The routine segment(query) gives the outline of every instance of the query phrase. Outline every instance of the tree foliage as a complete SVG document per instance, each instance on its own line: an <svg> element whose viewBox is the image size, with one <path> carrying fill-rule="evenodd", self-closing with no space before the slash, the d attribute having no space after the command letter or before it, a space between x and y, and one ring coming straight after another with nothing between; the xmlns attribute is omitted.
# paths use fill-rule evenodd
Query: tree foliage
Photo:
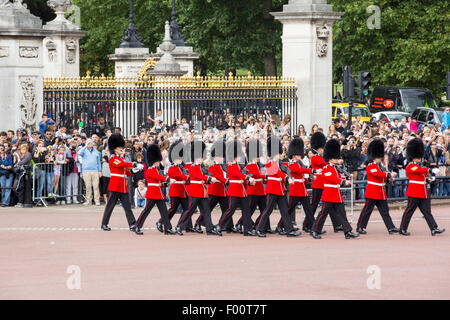
<svg viewBox="0 0 450 320"><path fill-rule="evenodd" d="M438 97L442 97L442 88L445 84L445 73L449 71L450 51L450 1L422 0L378 0L375 4L381 8L381 29L368 29L366 21L372 15L366 11L369 6L374 4L373 0L331 0L334 11L341 11L346 13L334 26L334 47L333 58L335 82L342 82L342 66L351 65L354 71L371 71L374 85L383 85L428 87Z"/></svg>

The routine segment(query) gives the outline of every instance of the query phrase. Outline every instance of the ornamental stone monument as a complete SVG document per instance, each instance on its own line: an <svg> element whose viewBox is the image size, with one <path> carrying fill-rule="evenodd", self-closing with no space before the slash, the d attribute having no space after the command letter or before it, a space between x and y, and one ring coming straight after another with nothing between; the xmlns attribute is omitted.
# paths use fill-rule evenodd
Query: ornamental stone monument
<svg viewBox="0 0 450 320"><path fill-rule="evenodd" d="M317 124L325 130L331 122L332 88L332 26L344 13L332 11L332 6L328 4L326 0L290 0L288 4L283 6L283 12L272 13L273 16L283 24L282 42L283 46L283 77L295 77L298 90L298 114L302 115L299 120L305 127L310 129L313 124Z"/></svg>

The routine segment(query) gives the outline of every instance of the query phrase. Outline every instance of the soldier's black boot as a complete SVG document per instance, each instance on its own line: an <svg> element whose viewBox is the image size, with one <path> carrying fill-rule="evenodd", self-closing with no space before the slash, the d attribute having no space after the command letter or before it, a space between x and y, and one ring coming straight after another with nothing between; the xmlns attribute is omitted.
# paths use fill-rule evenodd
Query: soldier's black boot
<svg viewBox="0 0 450 320"><path fill-rule="evenodd" d="M440 234L445 232L445 229L440 229L436 228L431 231L432 236L435 236L435 234Z"/></svg>
<svg viewBox="0 0 450 320"><path fill-rule="evenodd" d="M163 227L161 222L159 221L157 222L156 223L156 227L158 231L162 233L163 231Z"/></svg>
<svg viewBox="0 0 450 320"><path fill-rule="evenodd" d="M350 232L345 233L345 237L346 239L355 238L359 237L359 233L354 233L350 231Z"/></svg>
<svg viewBox="0 0 450 320"><path fill-rule="evenodd" d="M338 226L334 228L334 232L337 233L343 231L344 231L342 226Z"/></svg>
<svg viewBox="0 0 450 320"><path fill-rule="evenodd" d="M135 226L134 231L137 235L143 235L143 233L140 229L139 227L136 227Z"/></svg>
<svg viewBox="0 0 450 320"><path fill-rule="evenodd" d="M358 227L357 230L358 233L361 234L367 234L367 233L362 227Z"/></svg>
<svg viewBox="0 0 450 320"><path fill-rule="evenodd" d="M321 237L318 232L316 232L314 231L309 234L315 239L321 239Z"/></svg>
<svg viewBox="0 0 450 320"><path fill-rule="evenodd" d="M112 228L108 227L108 225L102 225L101 228L102 230L107 231L111 231L111 229Z"/></svg>
<svg viewBox="0 0 450 320"><path fill-rule="evenodd" d="M183 235L181 228L182 227L177 226L176 229L176 233L181 236L182 235Z"/></svg>
<svg viewBox="0 0 450 320"><path fill-rule="evenodd" d="M388 230L388 233L391 234L395 233L399 233L400 229L398 228L392 228Z"/></svg>
<svg viewBox="0 0 450 320"><path fill-rule="evenodd" d="M401 235L408 236L410 235L410 232L406 232L408 231L402 229L402 230L399 231L400 236Z"/></svg>

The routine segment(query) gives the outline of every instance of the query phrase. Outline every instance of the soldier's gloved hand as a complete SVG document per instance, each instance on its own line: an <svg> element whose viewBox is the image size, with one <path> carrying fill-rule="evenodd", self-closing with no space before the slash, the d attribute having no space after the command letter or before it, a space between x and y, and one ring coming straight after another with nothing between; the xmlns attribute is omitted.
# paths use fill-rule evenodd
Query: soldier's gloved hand
<svg viewBox="0 0 450 320"><path fill-rule="evenodd" d="M439 168L435 168L431 169L431 174L432 176L436 176L440 174L440 172Z"/></svg>
<svg viewBox="0 0 450 320"><path fill-rule="evenodd" d="M174 179L170 179L170 183L175 183L176 180Z"/></svg>
<svg viewBox="0 0 450 320"><path fill-rule="evenodd" d="M211 183L215 183L219 182L216 178L212 177L211 178Z"/></svg>
<svg viewBox="0 0 450 320"><path fill-rule="evenodd" d="M139 170L143 170L144 169L144 165L139 163L136 165L136 168Z"/></svg>
<svg viewBox="0 0 450 320"><path fill-rule="evenodd" d="M289 184L293 184L294 182L295 181L291 178L288 179Z"/></svg>

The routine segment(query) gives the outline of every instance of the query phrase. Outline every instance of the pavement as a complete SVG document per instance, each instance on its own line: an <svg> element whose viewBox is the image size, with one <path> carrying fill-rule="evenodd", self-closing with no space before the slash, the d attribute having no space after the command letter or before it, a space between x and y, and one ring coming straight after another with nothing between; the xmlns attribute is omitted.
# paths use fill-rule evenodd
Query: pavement
<svg viewBox="0 0 450 320"><path fill-rule="evenodd" d="M262 238L244 237L238 234L225 234L221 237L186 233L182 236L163 235L154 228L160 213L154 208L145 224L143 237L129 231L123 209L117 206L109 224L114 230L106 232L99 229L104 207L70 205L28 209L0 208L0 299L206 299L276 299L450 299L450 205L433 200L432 212L440 228L448 228L446 233L432 237L424 219L419 211L415 213L409 229L412 236L388 235L378 212L374 211L367 229L368 234L355 239L346 240L342 233L334 234L331 226L324 227L327 232L320 241L304 233L298 238L289 238L275 234ZM392 208L391 215L395 224L399 226L402 210ZM279 213L275 211L271 217L272 227L278 222ZM217 222L221 214L216 210L213 214L213 222ZM134 209L135 216L139 216L140 210ZM235 215L235 222L240 214L239 210ZM360 212L355 209L355 220ZM298 212L297 221L302 219ZM171 222L176 223L178 215Z"/></svg>

